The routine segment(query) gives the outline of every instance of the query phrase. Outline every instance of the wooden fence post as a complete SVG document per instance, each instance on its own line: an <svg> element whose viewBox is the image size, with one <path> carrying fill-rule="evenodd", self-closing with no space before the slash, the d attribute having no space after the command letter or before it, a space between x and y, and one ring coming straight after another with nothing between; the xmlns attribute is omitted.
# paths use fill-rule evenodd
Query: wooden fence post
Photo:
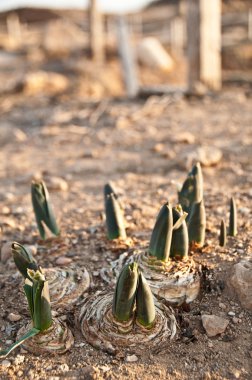
<svg viewBox="0 0 252 380"><path fill-rule="evenodd" d="M188 49L188 83L189 91L194 91L198 81L204 84L212 90L219 90L221 87L221 0L188 0L187 19L187 33L188 39L187 43Z"/></svg>
<svg viewBox="0 0 252 380"><path fill-rule="evenodd" d="M137 75L136 70L136 66L135 57L130 42L127 23L124 16L117 16L117 26L118 44L118 48L122 64L124 80L126 88L127 94L129 97L133 97L137 95L139 88Z"/></svg>
<svg viewBox="0 0 252 380"><path fill-rule="evenodd" d="M102 14L100 13L98 8L97 5L97 0L90 0L89 5L89 41L92 58L97 64L103 63L104 59L104 40L103 19Z"/></svg>

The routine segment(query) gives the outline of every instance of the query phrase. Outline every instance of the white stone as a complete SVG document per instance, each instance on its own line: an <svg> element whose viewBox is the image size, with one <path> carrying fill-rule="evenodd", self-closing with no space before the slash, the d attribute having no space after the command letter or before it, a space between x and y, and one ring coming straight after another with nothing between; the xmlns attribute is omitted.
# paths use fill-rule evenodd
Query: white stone
<svg viewBox="0 0 252 380"><path fill-rule="evenodd" d="M174 61L167 51L165 49L157 38L151 37L147 37L142 39L137 48L137 55L140 62L145 65L154 68L158 68L162 70L168 71L172 71L174 67Z"/></svg>
<svg viewBox="0 0 252 380"><path fill-rule="evenodd" d="M71 263L72 261L72 259L67 257L62 257L64 256L57 258L56 262L55 260L56 265L66 265Z"/></svg>
<svg viewBox="0 0 252 380"><path fill-rule="evenodd" d="M57 177L48 177L50 178L46 178L46 183L49 190L58 191L67 191L68 189L68 184L63 178Z"/></svg>
<svg viewBox="0 0 252 380"><path fill-rule="evenodd" d="M19 314L11 313L8 315L8 320L12 322L14 322L18 321L22 318Z"/></svg>
<svg viewBox="0 0 252 380"><path fill-rule="evenodd" d="M230 316L235 316L235 312L231 311L229 311L228 314Z"/></svg>
<svg viewBox="0 0 252 380"><path fill-rule="evenodd" d="M214 315L202 315L202 322L203 326L206 331L206 332L209 337L213 337L224 332L226 329L229 323L229 321L228 320L218 316Z"/></svg>
<svg viewBox="0 0 252 380"><path fill-rule="evenodd" d="M1 363L2 366L7 367L11 366L11 362L8 360L3 360Z"/></svg>
<svg viewBox="0 0 252 380"><path fill-rule="evenodd" d="M243 307L249 310L252 310L252 258L245 258L238 263L234 265L233 274L230 279L230 282L238 296L241 304Z"/></svg>
<svg viewBox="0 0 252 380"><path fill-rule="evenodd" d="M138 361L138 357L137 356L133 354L134 355L127 355L125 360L127 361L125 362L137 362Z"/></svg>

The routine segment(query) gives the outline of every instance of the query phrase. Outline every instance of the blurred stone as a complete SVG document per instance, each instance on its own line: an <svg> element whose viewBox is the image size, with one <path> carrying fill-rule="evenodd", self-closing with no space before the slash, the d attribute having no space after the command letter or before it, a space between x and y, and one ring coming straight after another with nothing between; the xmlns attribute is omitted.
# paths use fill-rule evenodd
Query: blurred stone
<svg viewBox="0 0 252 380"><path fill-rule="evenodd" d="M137 362L138 361L138 357L135 355L127 355L125 359L126 362Z"/></svg>
<svg viewBox="0 0 252 380"><path fill-rule="evenodd" d="M241 305L245 308L252 311L252 259L250 258L245 258L238 263L234 265L233 275L231 277L230 282L238 296L240 301Z"/></svg>
<svg viewBox="0 0 252 380"><path fill-rule="evenodd" d="M0 364L4 367L10 367L11 366L11 362L8 360L3 360Z"/></svg>
<svg viewBox="0 0 252 380"><path fill-rule="evenodd" d="M6 263L11 256L12 255L11 248L12 242L7 242L3 244L1 248L1 261L4 265Z"/></svg>
<svg viewBox="0 0 252 380"><path fill-rule="evenodd" d="M73 52L84 48L86 37L85 33L77 26L69 21L60 19L62 20L54 20L48 23L46 27L43 40L42 45L44 49L48 54L56 56L60 55L60 56L64 55L65 56L69 55Z"/></svg>
<svg viewBox="0 0 252 380"><path fill-rule="evenodd" d="M25 248L29 250L30 251L32 255L36 255L37 251L37 246L35 245L29 245L25 244Z"/></svg>
<svg viewBox="0 0 252 380"><path fill-rule="evenodd" d="M63 178L57 177L47 177L45 178L46 184L49 190L56 191L67 191L68 189L68 184Z"/></svg>
<svg viewBox="0 0 252 380"><path fill-rule="evenodd" d="M174 61L172 58L162 45L159 40L153 37L146 37L140 42L137 48L137 53L139 61L143 64L150 67L159 69L167 71L172 71L174 67Z"/></svg>
<svg viewBox="0 0 252 380"><path fill-rule="evenodd" d="M63 266L71 263L72 261L72 259L67 257L62 257L64 256L60 257L55 261L56 266L57 265L61 265L59 266L63 265Z"/></svg>
<svg viewBox="0 0 252 380"><path fill-rule="evenodd" d="M219 149L215 147L211 146L200 146L196 147L194 146L190 146L190 148L181 153L179 157L179 164L186 168L187 169L191 168L195 163L200 162L202 166L208 167L210 166L214 166L218 164L222 158L222 151Z"/></svg>
<svg viewBox="0 0 252 380"><path fill-rule="evenodd" d="M14 322L19 321L22 317L18 314L10 313L7 318L8 318L9 321Z"/></svg>
<svg viewBox="0 0 252 380"><path fill-rule="evenodd" d="M27 139L27 135L21 130L17 128L13 127L13 125L11 124L2 124L0 127L0 147L5 145L9 143L21 142L25 142Z"/></svg>
<svg viewBox="0 0 252 380"><path fill-rule="evenodd" d="M37 72L28 73L24 79L23 88L26 94L31 95L35 95L41 93L51 94L60 93L64 91L68 88L69 84L67 77L61 74L55 73L54 72L36 71Z"/></svg>
<svg viewBox="0 0 252 380"><path fill-rule="evenodd" d="M215 315L202 315L202 322L203 326L206 331L206 332L209 337L213 337L224 332L226 329L229 323L230 322L226 319L219 317Z"/></svg>
<svg viewBox="0 0 252 380"><path fill-rule="evenodd" d="M180 143L191 144L195 143L195 137L192 133L188 132L184 131L186 132L176 133L176 134L172 136L172 142L176 143Z"/></svg>

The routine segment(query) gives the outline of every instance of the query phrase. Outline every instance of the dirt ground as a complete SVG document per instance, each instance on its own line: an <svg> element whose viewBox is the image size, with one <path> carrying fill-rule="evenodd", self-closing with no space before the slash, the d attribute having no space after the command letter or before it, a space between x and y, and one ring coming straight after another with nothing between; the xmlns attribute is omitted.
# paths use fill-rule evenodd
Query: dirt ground
<svg viewBox="0 0 252 380"><path fill-rule="evenodd" d="M164 201L177 202L177 182L182 183L192 163L192 154L199 146L211 151L217 147L223 154L213 166L209 163L203 168L204 180L204 196L207 214L206 244L202 251L194 254L196 261L207 266L208 274L199 297L191 306L190 310L177 310L179 330L176 340L168 343L166 347L157 347L154 353L147 352L134 363L127 362L125 358L118 358L92 348L82 337L76 319L79 309L77 305L64 316L74 334L75 344L69 353L61 356L48 356L36 357L19 348L6 359L7 363L0 362L0 379L7 379L171 379L251 379L252 369L252 333L251 314L242 307L228 281L234 263L251 253L252 148L252 108L251 91L247 88L228 88L218 95L186 99L180 96L153 97L146 100L107 99L97 102L66 94L61 96L12 94L0 98L1 123L0 128L0 223L2 227L2 243L14 241L35 246L37 260L43 267L54 266L58 257L65 256L71 259L71 267L86 266L92 277L91 295L96 289L109 288L100 278L99 269L110 266L110 261L117 258L122 251L106 240L103 216L103 187L106 182L113 180L121 195L128 223L128 235L134 239L136 249L148 243L158 210ZM17 273L10 259L6 264L0 263L0 343L1 349L14 341L18 330L29 319L23 293L18 287L22 279ZM62 232L60 239L43 242L39 239L30 200L30 183L32 178L43 176L48 186ZM238 210L238 236L229 240L225 250L218 246L219 223L222 217L228 218L228 206L230 195L236 198ZM229 325L224 333L214 338L208 338L201 322L201 314L212 314L229 319ZM10 313L20 314L21 318L18 322L10 322L8 318Z"/></svg>

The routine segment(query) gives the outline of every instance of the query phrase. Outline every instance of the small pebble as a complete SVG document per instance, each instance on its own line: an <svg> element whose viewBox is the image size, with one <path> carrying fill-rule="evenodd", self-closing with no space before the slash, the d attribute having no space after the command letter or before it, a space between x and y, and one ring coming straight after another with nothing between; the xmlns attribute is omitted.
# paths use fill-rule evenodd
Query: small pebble
<svg viewBox="0 0 252 380"><path fill-rule="evenodd" d="M11 366L11 362L8 360L3 360L1 363L2 366L6 367L10 367Z"/></svg>
<svg viewBox="0 0 252 380"><path fill-rule="evenodd" d="M137 362L138 361L138 357L135 355L127 355L125 361L128 362Z"/></svg>
<svg viewBox="0 0 252 380"><path fill-rule="evenodd" d="M235 316L235 312L231 311L229 311L228 314L230 316Z"/></svg>
<svg viewBox="0 0 252 380"><path fill-rule="evenodd" d="M11 213L11 211L9 207L5 206L3 206L1 212L1 213L6 215Z"/></svg>
<svg viewBox="0 0 252 380"><path fill-rule="evenodd" d="M235 317L232 318L233 323L237 324L238 323L240 322L239 318Z"/></svg>
<svg viewBox="0 0 252 380"><path fill-rule="evenodd" d="M32 255L36 255L37 251L37 246L35 245L25 245L25 248L29 248L28 249L31 253Z"/></svg>
<svg viewBox="0 0 252 380"><path fill-rule="evenodd" d="M68 257L62 257L64 256L57 258L57 260L55 262L56 265L66 265L71 263L72 261L72 259Z"/></svg>
<svg viewBox="0 0 252 380"><path fill-rule="evenodd" d="M9 339L10 340L7 340L5 341L7 345L9 345L13 344L13 341Z"/></svg>
<svg viewBox="0 0 252 380"><path fill-rule="evenodd" d="M224 310L226 309L226 305L225 304L220 302L219 305L220 308Z"/></svg>
<svg viewBox="0 0 252 380"><path fill-rule="evenodd" d="M208 342L208 347L211 348L214 346L212 342Z"/></svg>
<svg viewBox="0 0 252 380"><path fill-rule="evenodd" d="M104 372L108 372L110 369L110 367L105 365L104 366L100 366L99 369L100 369Z"/></svg>
<svg viewBox="0 0 252 380"><path fill-rule="evenodd" d="M11 256L12 255L11 250L11 248L12 242L7 242L3 244L1 248L1 261L4 265L6 263Z"/></svg>
<svg viewBox="0 0 252 380"><path fill-rule="evenodd" d="M22 364L24 362L25 358L25 356L23 355L18 354L15 358L14 360L14 364L17 365Z"/></svg>
<svg viewBox="0 0 252 380"><path fill-rule="evenodd" d="M64 372L68 372L69 371L69 367L66 363L62 363L64 364L59 365L58 369Z"/></svg>
<svg viewBox="0 0 252 380"><path fill-rule="evenodd" d="M14 322L18 321L22 318L19 314L11 313L10 313L7 318L8 318L9 321Z"/></svg>

